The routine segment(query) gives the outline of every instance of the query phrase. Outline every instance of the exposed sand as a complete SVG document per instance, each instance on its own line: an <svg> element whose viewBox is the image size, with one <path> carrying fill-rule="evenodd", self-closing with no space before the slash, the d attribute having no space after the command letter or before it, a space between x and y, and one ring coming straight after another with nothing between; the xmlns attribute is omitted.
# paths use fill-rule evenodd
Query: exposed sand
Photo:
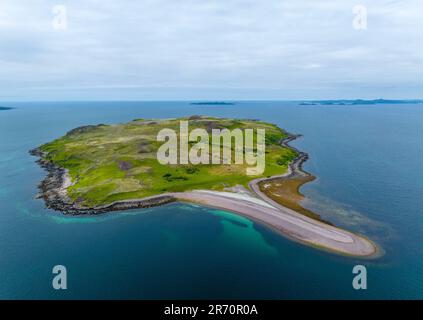
<svg viewBox="0 0 423 320"><path fill-rule="evenodd" d="M170 194L179 200L197 203L212 207L231 211L265 224L279 231L284 235L298 241L324 249L348 255L363 257L368 257L377 254L377 247L370 241L362 237L341 229L320 222L297 213L291 209L280 206L275 207L266 201L252 197L248 198L244 194L240 200L239 194L232 194L228 192L200 191L191 191L193 192L175 193Z"/></svg>

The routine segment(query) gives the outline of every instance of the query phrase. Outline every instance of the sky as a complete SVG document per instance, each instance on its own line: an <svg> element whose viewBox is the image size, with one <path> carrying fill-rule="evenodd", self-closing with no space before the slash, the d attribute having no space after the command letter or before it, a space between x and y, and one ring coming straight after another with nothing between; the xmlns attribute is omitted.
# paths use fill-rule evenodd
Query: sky
<svg viewBox="0 0 423 320"><path fill-rule="evenodd" d="M423 98L423 0L168 0L0 0L0 101L57 100L292 100L376 98L398 99Z"/></svg>

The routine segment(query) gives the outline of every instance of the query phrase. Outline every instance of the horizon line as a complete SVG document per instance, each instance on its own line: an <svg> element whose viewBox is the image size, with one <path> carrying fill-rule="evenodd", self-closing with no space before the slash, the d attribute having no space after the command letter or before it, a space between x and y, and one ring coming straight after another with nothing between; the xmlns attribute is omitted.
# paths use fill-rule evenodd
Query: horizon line
<svg viewBox="0 0 423 320"><path fill-rule="evenodd" d="M323 99L163 99L165 100L157 99L103 99L68 99L46 100L42 99L24 100L1 100L0 98L0 103L14 103L37 102L49 102L47 103L56 102L308 102L331 101L375 101L379 100L392 101L422 101L423 103L423 98L391 98L393 99L381 98L368 99L358 98L338 98L336 99L327 98Z"/></svg>

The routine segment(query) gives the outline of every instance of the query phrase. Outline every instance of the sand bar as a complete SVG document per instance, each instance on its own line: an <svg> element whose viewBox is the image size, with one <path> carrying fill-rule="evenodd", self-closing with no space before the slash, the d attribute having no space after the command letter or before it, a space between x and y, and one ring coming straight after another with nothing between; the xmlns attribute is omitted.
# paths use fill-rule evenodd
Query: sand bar
<svg viewBox="0 0 423 320"><path fill-rule="evenodd" d="M175 193L170 194L179 200L197 203L237 213L253 220L264 224L278 231L292 239L314 246L339 253L360 257L369 257L375 255L378 251L376 245L365 238L342 229L335 227L326 224L299 214L292 210L281 206L277 207L270 206L265 200L252 197L249 201L244 194L243 199L239 199L238 195L231 196L229 192L199 191L191 191L193 192ZM265 202L260 204L259 200Z"/></svg>

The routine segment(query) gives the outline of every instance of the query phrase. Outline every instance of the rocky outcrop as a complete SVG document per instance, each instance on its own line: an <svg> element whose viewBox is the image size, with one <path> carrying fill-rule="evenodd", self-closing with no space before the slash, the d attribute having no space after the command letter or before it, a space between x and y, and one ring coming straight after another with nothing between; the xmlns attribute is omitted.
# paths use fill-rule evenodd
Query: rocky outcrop
<svg viewBox="0 0 423 320"><path fill-rule="evenodd" d="M98 214L107 212L141 208L146 208L158 206L176 201L174 197L170 195L159 195L140 199L117 201L107 205L94 207L84 207L69 198L66 190L69 185L70 178L66 169L60 167L47 160L44 153L38 148L30 150L30 154L40 158L36 161L40 166L46 170L47 174L46 178L39 184L39 198L43 198L47 208L63 212L63 213L72 215L91 214Z"/></svg>

